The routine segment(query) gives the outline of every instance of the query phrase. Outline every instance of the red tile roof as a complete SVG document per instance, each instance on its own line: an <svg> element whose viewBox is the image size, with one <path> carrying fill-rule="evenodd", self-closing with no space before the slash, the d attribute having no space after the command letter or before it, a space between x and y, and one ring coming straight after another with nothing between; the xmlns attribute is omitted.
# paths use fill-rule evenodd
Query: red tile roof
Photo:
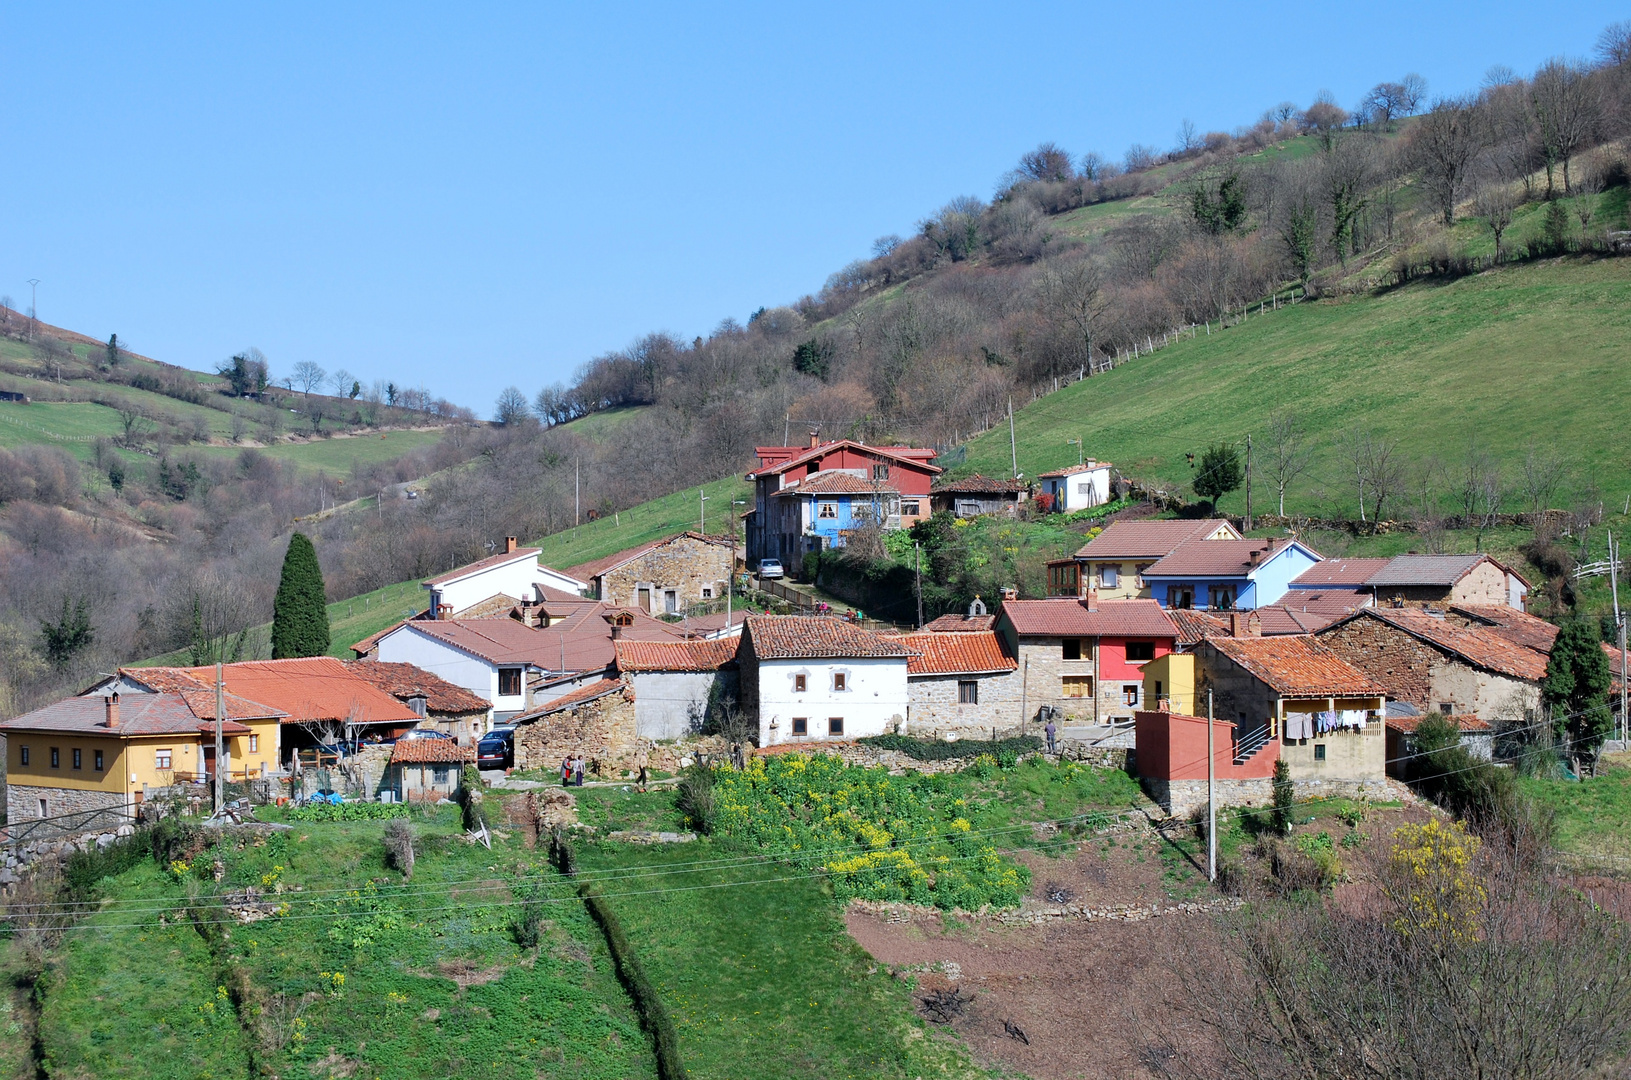
<svg viewBox="0 0 1631 1080"><path fill-rule="evenodd" d="M925 624L922 629L926 631L941 633L951 633L985 631L994 629L997 616L989 614L985 615L969 615L952 613L940 616Z"/></svg>
<svg viewBox="0 0 1631 1080"><path fill-rule="evenodd" d="M908 676L915 676L1011 672L1017 668L1017 661L1004 651L1000 637L994 632L941 633L922 631L900 635L899 639L914 655L908 659Z"/></svg>
<svg viewBox="0 0 1631 1080"><path fill-rule="evenodd" d="M160 693L178 693L186 700L191 710L201 719L213 721L215 717L214 669L146 668L120 668L121 677ZM284 715L280 709L226 691L222 697L227 719L258 719ZM207 672L207 676L197 675L199 671Z"/></svg>
<svg viewBox="0 0 1631 1080"><path fill-rule="evenodd" d="M615 692L622 691L632 699L633 689L625 686L620 678L606 677L588 683L512 719L511 723L517 725L599 699Z"/></svg>
<svg viewBox="0 0 1631 1080"><path fill-rule="evenodd" d="M464 763L475 760L475 749L460 746L453 739L428 738L413 739L399 739L394 745L390 761L391 765L416 764Z"/></svg>
<svg viewBox="0 0 1631 1080"><path fill-rule="evenodd" d="M1168 609L1166 615L1175 628L1177 644L1184 646L1194 645L1205 637L1232 634L1228 619L1204 611L1189 609Z"/></svg>
<svg viewBox="0 0 1631 1080"><path fill-rule="evenodd" d="M1138 559L1143 558L1158 559L1169 555L1183 543L1209 535L1221 527L1238 536L1228 522L1222 519L1196 520L1146 520L1113 522L1097 537L1077 551L1075 558L1090 560Z"/></svg>
<svg viewBox="0 0 1631 1080"><path fill-rule="evenodd" d="M284 712L283 723L350 720L357 723L417 723L422 719L390 695L351 673L340 660L330 657L307 658L233 663L224 666L224 685L241 697L268 704ZM213 682L214 672L212 668L138 669L131 673L138 677L164 670L183 673L206 685Z"/></svg>
<svg viewBox="0 0 1631 1080"><path fill-rule="evenodd" d="M1096 461L1044 472L1038 474L1038 479L1058 478L1110 468L1113 463L1102 461Z"/></svg>
<svg viewBox="0 0 1631 1080"><path fill-rule="evenodd" d="M1385 695L1385 689L1313 638L1304 635L1255 638L1207 638L1207 644L1269 686L1282 697L1378 697Z"/></svg>
<svg viewBox="0 0 1631 1080"><path fill-rule="evenodd" d="M873 482L843 471L831 470L815 473L804 479L782 488L774 493L776 497L844 495L900 494L898 489L885 483L875 487Z"/></svg>
<svg viewBox="0 0 1631 1080"><path fill-rule="evenodd" d="M1017 494L1024 491L1026 486L1023 481L1007 478L987 478L977 472L971 476L932 487L931 494Z"/></svg>
<svg viewBox="0 0 1631 1080"><path fill-rule="evenodd" d="M535 564L541 549L531 548L519 548L512 552L501 553L460 567L438 576L425 580L423 584L429 586L437 586L452 582L489 569L530 558Z"/></svg>
<svg viewBox="0 0 1631 1080"><path fill-rule="evenodd" d="M1291 583L1294 588L1314 588L1332 586L1355 588L1363 585L1375 574L1387 565L1390 560L1386 558L1333 558L1323 560L1293 579Z"/></svg>
<svg viewBox="0 0 1631 1080"><path fill-rule="evenodd" d="M1290 545L1291 540L1284 538L1231 540L1197 540L1185 542L1142 572L1145 577L1176 576L1235 576L1244 575L1266 562Z"/></svg>
<svg viewBox="0 0 1631 1080"><path fill-rule="evenodd" d="M775 475L813 460L817 460L843 448L852 448L864 454L891 459L912 468L937 475L945 470L940 467L929 464L927 460L935 456L934 450L902 447L886 447L870 446L848 439L822 443L813 448L803 448L792 457L775 465L765 466L756 471L756 475ZM766 456L764 452L787 448L756 448L762 458Z"/></svg>
<svg viewBox="0 0 1631 1080"><path fill-rule="evenodd" d="M653 642L620 640L616 644L616 664L620 672L710 672L735 663L739 642L736 637L666 642Z"/></svg>
<svg viewBox="0 0 1631 1080"><path fill-rule="evenodd" d="M598 611L587 611L548 628L529 627L513 619L425 621L408 623L409 632L418 632L494 664L525 664L550 672L579 672L603 669L616 657L611 628ZM681 630L649 617L621 630L623 640L677 640L683 637Z"/></svg>
<svg viewBox="0 0 1631 1080"><path fill-rule="evenodd" d="M1107 600L1099 601L1096 610L1089 610L1084 600L1065 597L1039 600L1011 600L1003 603L1002 613L1019 636L1076 637L1140 637L1175 638L1177 631L1158 603L1151 599Z"/></svg>
<svg viewBox="0 0 1631 1080"><path fill-rule="evenodd" d="M1492 627L1464 626L1419 609L1399 608L1364 608L1338 622L1345 623L1356 618L1374 618L1487 670L1528 681L1539 681L1544 675L1548 655L1522 645Z"/></svg>
<svg viewBox="0 0 1631 1080"><path fill-rule="evenodd" d="M1270 605L1255 610L1261 634L1271 636L1309 634L1324 628L1344 617L1349 611L1311 611L1284 605Z"/></svg>
<svg viewBox="0 0 1631 1080"><path fill-rule="evenodd" d="M1468 714L1464 715L1442 716L1438 714L1430 714L1456 723L1462 733L1485 733L1494 731L1492 725L1476 716ZM1388 716L1385 721L1386 727L1404 733L1414 733L1422 722L1430 718L1427 714L1413 716Z"/></svg>
<svg viewBox="0 0 1631 1080"><path fill-rule="evenodd" d="M65 699L0 723L0 733L12 731L47 731L116 737L159 735L194 735L214 731L214 724L203 720L193 709L186 696L178 693L150 693L128 692L120 695L118 727L110 729L105 724L107 708L105 698L99 693ZM221 725L227 734L243 734L251 729L229 719ZM268 718L264 711L256 718Z"/></svg>
<svg viewBox="0 0 1631 1080"><path fill-rule="evenodd" d="M836 618L821 616L764 616L750 616L745 625L745 635L750 639L755 657L761 660L792 659L835 659L906 658L909 652L900 642L899 636L876 633Z"/></svg>
<svg viewBox="0 0 1631 1080"><path fill-rule="evenodd" d="M688 531L666 537L568 568L562 571L566 576L586 581L590 581L634 559L665 545L685 538L727 547L731 544L729 537L709 536L693 531Z"/></svg>
<svg viewBox="0 0 1631 1080"><path fill-rule="evenodd" d="M486 713L491 707L486 699L409 663L369 661L344 662L348 672L401 701L417 696L425 697L427 711L432 714Z"/></svg>
<svg viewBox="0 0 1631 1080"><path fill-rule="evenodd" d="M1464 605L1451 605L1450 611L1466 616L1521 645L1549 655L1558 633L1558 626L1507 605Z"/></svg>

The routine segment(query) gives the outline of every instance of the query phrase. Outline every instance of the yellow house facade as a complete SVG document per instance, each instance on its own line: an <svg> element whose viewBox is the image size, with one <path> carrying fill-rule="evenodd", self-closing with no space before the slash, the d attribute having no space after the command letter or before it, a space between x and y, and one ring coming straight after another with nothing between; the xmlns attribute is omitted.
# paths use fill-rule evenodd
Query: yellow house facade
<svg viewBox="0 0 1631 1080"><path fill-rule="evenodd" d="M1217 539L1241 539L1241 535L1227 520L1216 519L1118 521L1111 524L1068 559L1050 563L1049 595L1084 595L1091 590L1101 599L1151 599L1152 591L1142 575L1147 568L1184 544Z"/></svg>
<svg viewBox="0 0 1631 1080"><path fill-rule="evenodd" d="M5 741L8 820L15 821L107 808L135 808L151 791L181 783L206 783L215 772L213 695L115 694L69 698L0 724ZM280 712L230 695L223 731L227 778L239 781L265 774L278 767ZM188 700L207 696L208 702Z"/></svg>

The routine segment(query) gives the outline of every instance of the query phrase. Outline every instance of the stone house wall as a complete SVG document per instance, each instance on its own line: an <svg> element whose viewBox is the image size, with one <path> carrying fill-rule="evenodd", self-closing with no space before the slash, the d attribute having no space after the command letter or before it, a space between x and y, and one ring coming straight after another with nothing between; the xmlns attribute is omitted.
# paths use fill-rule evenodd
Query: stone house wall
<svg viewBox="0 0 1631 1080"><path fill-rule="evenodd" d="M905 723L901 733L924 737L937 737L948 731L989 733L992 728L1010 728L1027 719L1021 715L1024 672L1017 670L1000 674L912 676L908 681L908 705ZM959 704L959 681L972 680L977 682L977 704Z"/></svg>
<svg viewBox="0 0 1631 1080"><path fill-rule="evenodd" d="M55 817L85 811L126 807L133 807L128 795L121 791L107 791L85 788L49 787L14 783L6 785L7 821L20 822L41 817ZM41 815L40 799L46 799L46 813Z"/></svg>
<svg viewBox="0 0 1631 1080"><path fill-rule="evenodd" d="M1204 712L1207 692L1212 691L1212 714L1216 719L1238 724L1243 735L1264 726L1278 714L1279 696L1274 690L1203 641L1195 650L1197 672L1196 676L1195 699L1198 711Z"/></svg>
<svg viewBox="0 0 1631 1080"><path fill-rule="evenodd" d="M731 549L729 545L699 540L689 536L682 536L641 555L598 578L599 600L618 606L640 606L642 586L650 589L646 610L660 616L666 611L664 595L667 590L675 591L678 610L722 597L731 572Z"/></svg>
<svg viewBox="0 0 1631 1080"><path fill-rule="evenodd" d="M1056 637L1025 637L1017 642L1018 667L1015 672L1024 685L1026 721L1034 719L1042 706L1049 706L1061 710L1067 721L1093 722L1110 714L1103 696L1108 692L1099 684L1095 667L1095 639L1083 638L1083 659L1063 660L1063 639ZM1064 695L1063 680L1065 676L1085 676L1092 680L1093 693L1099 695L1098 709L1093 696L1069 697ZM1119 683L1113 692L1119 695Z"/></svg>
<svg viewBox="0 0 1631 1080"><path fill-rule="evenodd" d="M587 759L587 773L604 778L619 778L634 771L639 750L645 749L649 768L675 774L699 753L718 754L728 752L729 747L717 737L658 744L639 735L636 708L627 694L614 692L598 699L517 726L514 740L516 769L540 769L552 774L568 754L581 754Z"/></svg>
<svg viewBox="0 0 1631 1080"><path fill-rule="evenodd" d="M1346 661L1387 689L1389 699L1408 703L1423 711L1427 711L1434 696L1435 669L1447 659L1444 652L1399 629L1373 617L1363 616L1330 628L1316 635L1318 642L1330 648Z"/></svg>
<svg viewBox="0 0 1631 1080"><path fill-rule="evenodd" d="M711 672L636 672L625 676L634 690L638 736L651 740L674 740L697 734L697 727L705 717L710 704L738 699L738 681L735 669Z"/></svg>

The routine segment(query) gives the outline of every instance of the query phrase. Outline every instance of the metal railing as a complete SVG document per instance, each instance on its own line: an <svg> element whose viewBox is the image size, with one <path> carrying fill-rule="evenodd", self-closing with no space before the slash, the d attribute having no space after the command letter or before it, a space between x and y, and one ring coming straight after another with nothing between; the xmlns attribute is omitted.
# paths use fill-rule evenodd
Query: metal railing
<svg viewBox="0 0 1631 1080"><path fill-rule="evenodd" d="M1245 738L1236 743L1233 763L1238 766L1244 764L1270 743L1274 737L1268 727L1257 728Z"/></svg>

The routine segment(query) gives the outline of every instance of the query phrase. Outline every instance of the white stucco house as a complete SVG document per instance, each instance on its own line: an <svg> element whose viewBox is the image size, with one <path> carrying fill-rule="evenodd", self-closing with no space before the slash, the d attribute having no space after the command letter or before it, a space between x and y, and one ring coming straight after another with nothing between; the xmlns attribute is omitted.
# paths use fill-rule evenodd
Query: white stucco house
<svg viewBox="0 0 1631 1080"><path fill-rule="evenodd" d="M1110 480L1111 463L1089 460L1077 466L1044 472L1037 477L1042 485L1042 492L1051 496L1054 510L1058 512L1071 512L1101 505L1111 500Z"/></svg>
<svg viewBox="0 0 1631 1080"><path fill-rule="evenodd" d="M751 616L746 621L738 652L739 680L743 710L758 724L761 748L786 743L851 740L859 737L882 734L904 721L908 708L908 649L898 637L870 632L837 618L792 616Z"/></svg>
<svg viewBox="0 0 1631 1080"><path fill-rule="evenodd" d="M545 599L539 587L576 596L583 594L589 584L538 563L539 548L517 548L517 537L506 537L503 552L422 582L429 594L429 611L433 617L443 615L456 616L479 603L500 594L519 600Z"/></svg>

